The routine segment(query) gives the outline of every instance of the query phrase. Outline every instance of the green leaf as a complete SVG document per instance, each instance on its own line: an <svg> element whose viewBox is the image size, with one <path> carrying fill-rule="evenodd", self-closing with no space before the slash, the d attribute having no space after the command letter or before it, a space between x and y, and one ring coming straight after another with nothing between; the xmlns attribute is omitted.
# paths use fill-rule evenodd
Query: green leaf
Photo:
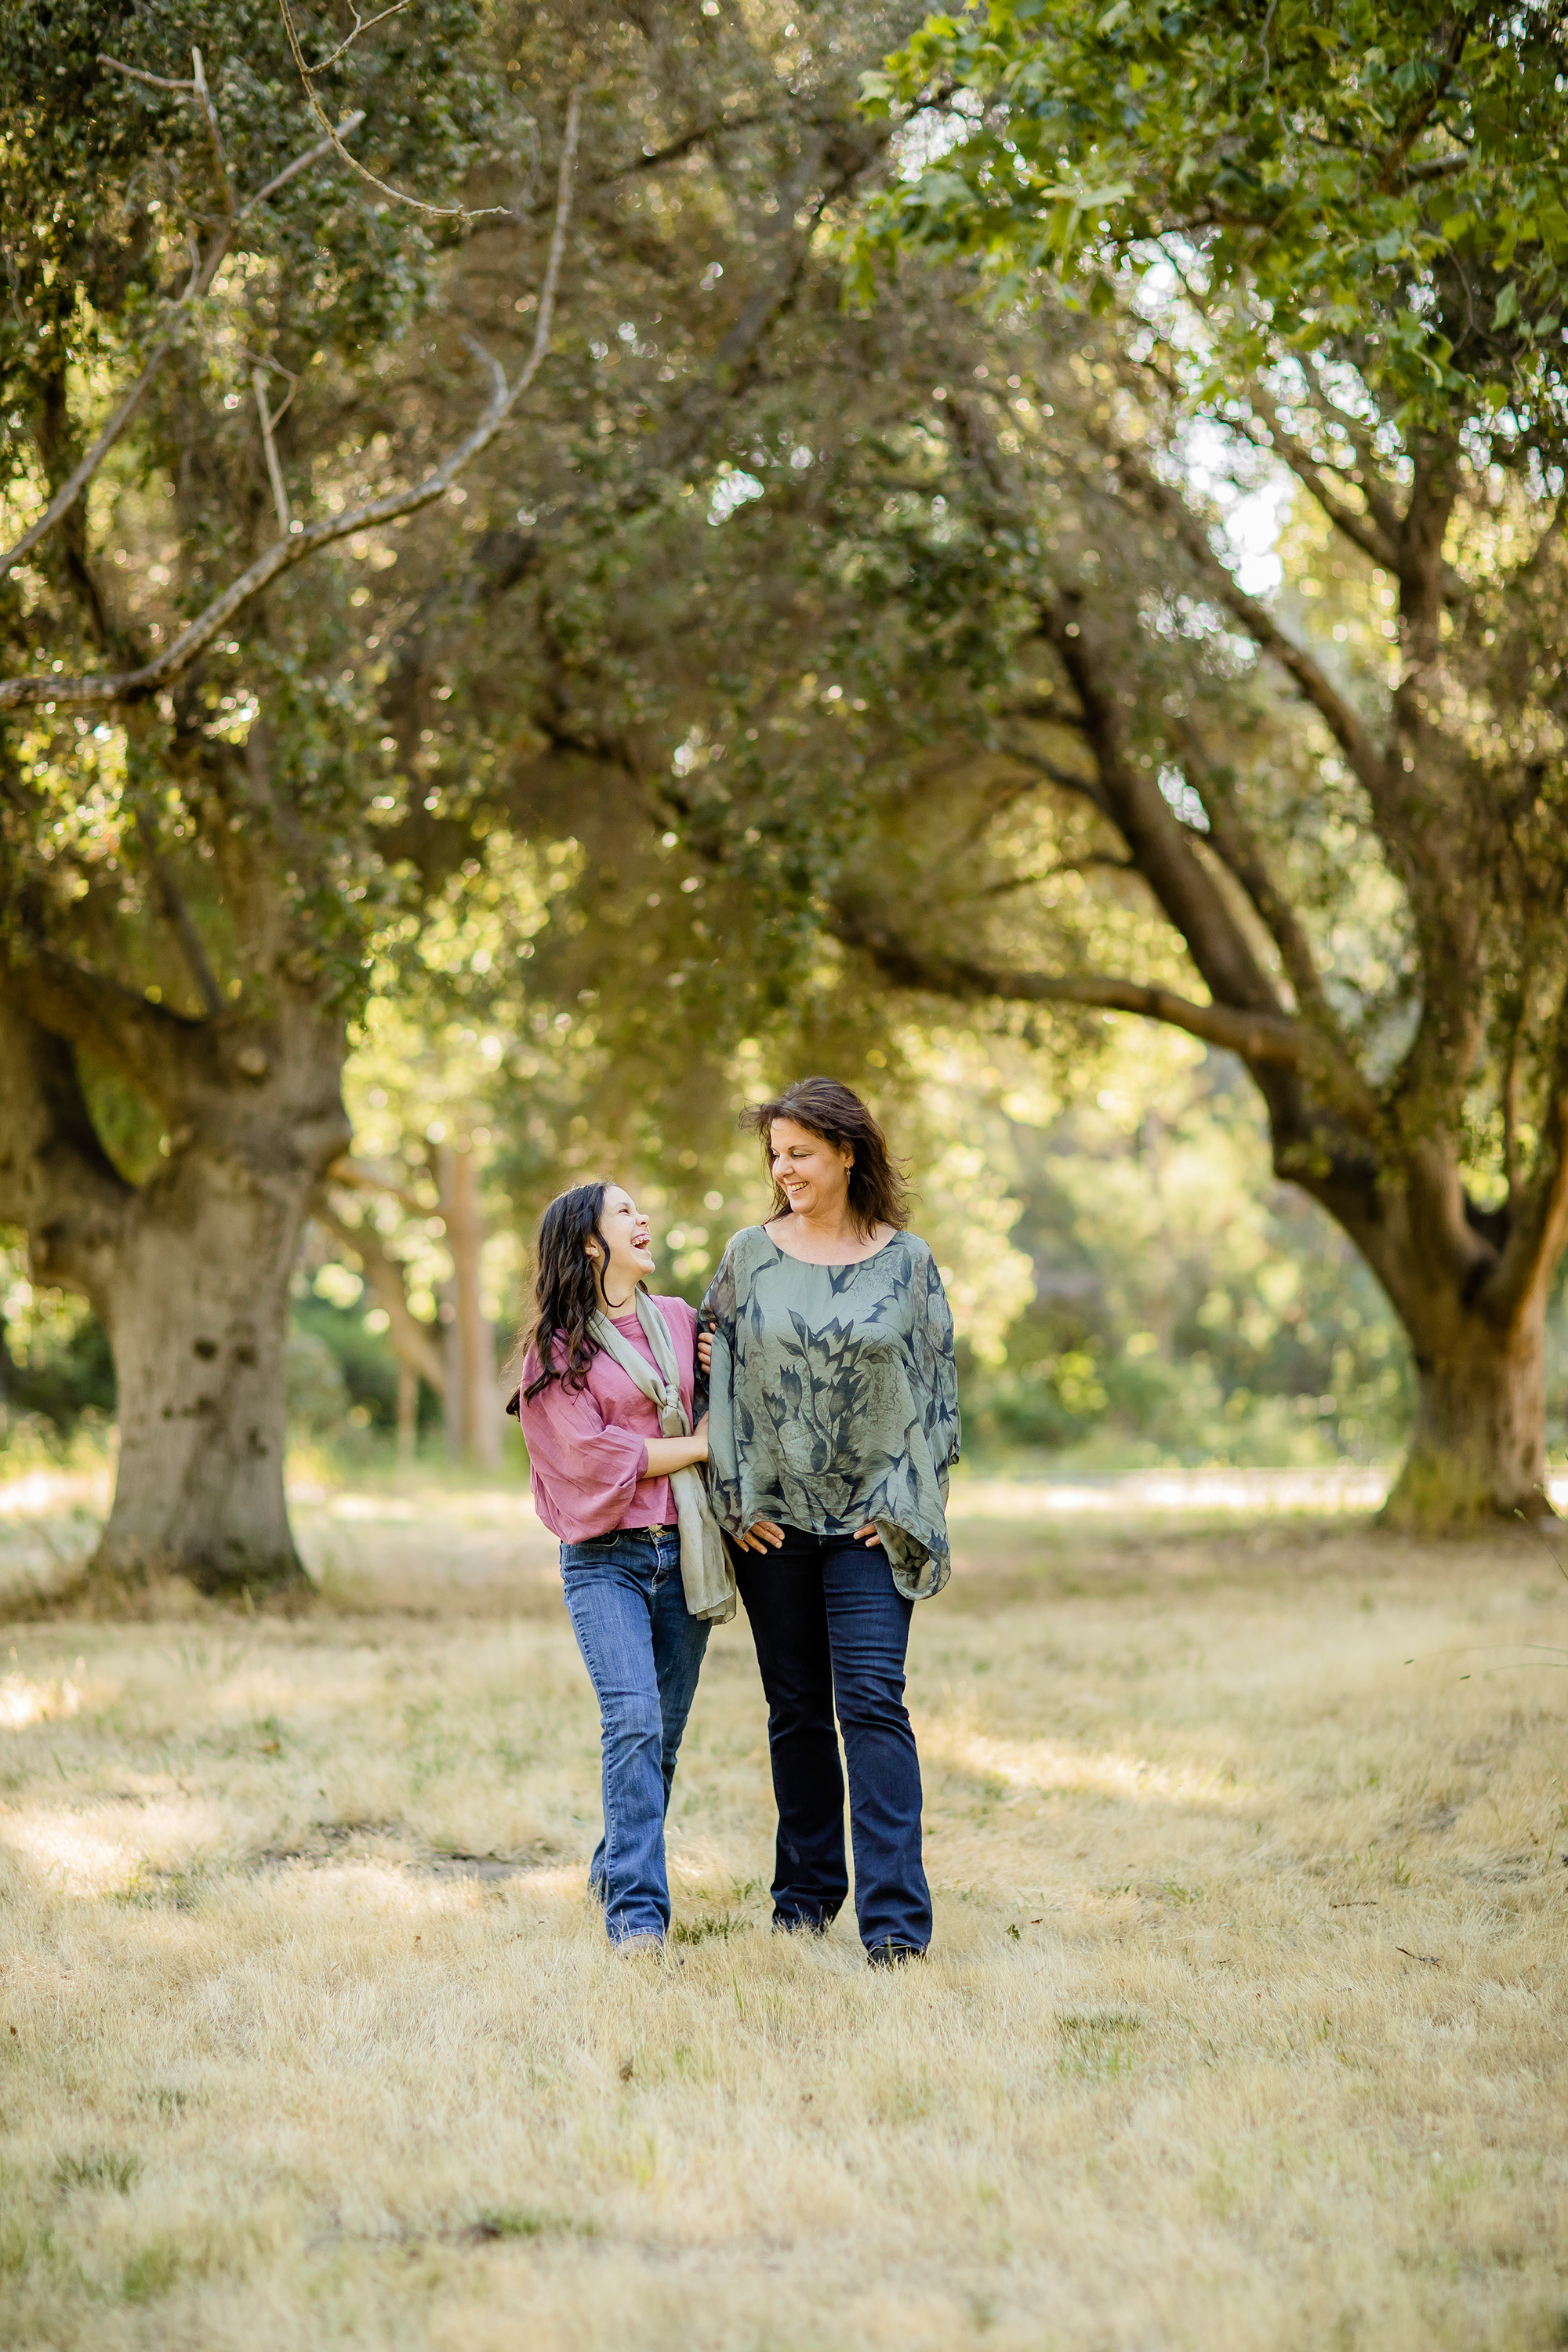
<svg viewBox="0 0 1568 2352"><path fill-rule="evenodd" d="M1516 282L1510 281L1502 290L1498 300L1492 322L1494 332L1512 321L1518 311L1518 291Z"/></svg>

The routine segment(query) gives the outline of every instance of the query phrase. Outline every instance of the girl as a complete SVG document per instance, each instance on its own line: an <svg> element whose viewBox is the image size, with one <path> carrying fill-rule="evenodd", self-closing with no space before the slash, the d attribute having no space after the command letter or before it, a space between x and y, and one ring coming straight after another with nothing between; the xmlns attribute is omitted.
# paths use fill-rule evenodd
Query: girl
<svg viewBox="0 0 1568 2352"><path fill-rule="evenodd" d="M773 1897L775 1927L826 1930L847 1895L836 1707L847 1758L858 1923L870 1961L886 1966L923 1953L931 1940L931 1900L921 1862L921 1789L917 1749L903 1699L905 1654L913 1601L938 1592L950 1572L944 1503L960 1433L951 1312L929 1247L906 1231L906 1193L877 1121L849 1087L815 1076L746 1115L761 1138L774 1192L773 1218L732 1238L702 1307L700 1354L710 1379L710 1489L720 1520L742 1552L738 1577L767 1696L772 1768L779 1814Z"/></svg>
<svg viewBox="0 0 1568 2352"><path fill-rule="evenodd" d="M512 1400L531 1455L532 1495L541 1518L560 1538L565 1602L601 1710L605 1832L590 1864L589 1889L604 1902L609 1940L619 1949L662 1949L670 1917L663 1827L678 1752L712 1622L733 1614L733 1584L694 1468L708 1459L706 1416L693 1427L694 1310L679 1297L651 1297L645 1283L655 1268L647 1222L623 1187L593 1181L563 1193L545 1211L538 1239L534 1307L519 1394Z"/></svg>

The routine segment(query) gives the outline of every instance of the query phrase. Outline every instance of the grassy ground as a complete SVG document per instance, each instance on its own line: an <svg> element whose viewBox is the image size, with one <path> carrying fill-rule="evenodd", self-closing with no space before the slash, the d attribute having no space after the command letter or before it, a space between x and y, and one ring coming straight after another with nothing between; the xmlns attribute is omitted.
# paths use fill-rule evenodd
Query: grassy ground
<svg viewBox="0 0 1568 2352"><path fill-rule="evenodd" d="M923 1756L938 1945L923 1970L869 1973L847 1923L816 1948L764 1932L772 1828L763 1709L743 1621L714 1636L678 1780L670 1840L682 1968L614 1961L580 1888L596 1823L596 1725L543 1544L504 1494L321 1498L304 1517L331 1601L296 1621L222 1616L168 1593L149 1622L17 1622L0 1641L0 2343L221 2351L345 2346L647 2352L994 2347L1094 2352L1568 2345L1567 1680L1568 1586L1529 1538L1458 1551L1372 1539L1352 1524L960 1524L954 1584L916 1614L910 1686Z"/></svg>

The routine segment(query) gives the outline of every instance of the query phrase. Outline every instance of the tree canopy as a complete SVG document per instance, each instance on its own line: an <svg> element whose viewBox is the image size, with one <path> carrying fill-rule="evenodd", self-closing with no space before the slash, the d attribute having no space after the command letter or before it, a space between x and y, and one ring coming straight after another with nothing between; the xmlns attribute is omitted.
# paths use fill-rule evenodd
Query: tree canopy
<svg viewBox="0 0 1568 2352"><path fill-rule="evenodd" d="M1407 1326L1422 1381L1416 1443L1394 1506L1426 1523L1543 1507L1540 1422L1541 1314L1568 1222L1568 1015L1562 654L1568 604L1561 507L1562 20L1551 10L1479 17L1419 6L1073 10L1005 1L961 19L935 17L867 84L872 111L900 109L904 176L881 200L861 241L862 288L872 285L879 248L973 263L996 304L1043 293L1058 342L1079 319L1083 435L1102 466L1099 544L1055 540L1041 622L1089 769L1080 782L1188 952L1268 1102L1278 1166L1311 1190L1357 1242ZM1339 553L1288 601L1254 593L1217 530L1224 492L1286 478ZM1184 635L1211 681L1241 656L1270 723L1217 745L1190 688L1154 686ZM1049 999L1131 1003L1133 994L926 953L901 957L906 976ZM1147 993L1143 1010L1194 1027L1194 1009ZM1301 870L1305 835L1329 858L1316 887ZM1356 583L1363 618L1342 609L1340 583Z"/></svg>
<svg viewBox="0 0 1568 2352"><path fill-rule="evenodd" d="M1563 318L1568 306L1568 149L1563 139L1564 15L1558 5L1460 10L1436 0L1279 0L1268 6L1126 0L1092 11L1062 0L988 0L958 16L938 15L865 83L872 112L933 107L943 124L934 162L889 191L873 215L880 234L946 257L979 257L1001 296L1022 291L1037 270L1081 291L1092 311L1114 301L1118 269L1149 268L1151 246L1191 247L1209 317L1225 313L1204 387L1212 396L1234 372L1354 345L1357 371L1401 431L1467 416L1499 452L1558 448L1564 425Z"/></svg>

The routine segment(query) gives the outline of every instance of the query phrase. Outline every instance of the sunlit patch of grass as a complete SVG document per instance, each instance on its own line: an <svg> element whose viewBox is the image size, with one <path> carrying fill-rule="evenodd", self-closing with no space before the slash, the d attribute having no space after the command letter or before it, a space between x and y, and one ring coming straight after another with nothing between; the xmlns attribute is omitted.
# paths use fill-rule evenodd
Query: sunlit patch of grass
<svg viewBox="0 0 1568 2352"><path fill-rule="evenodd" d="M1080 2076L1107 2082L1124 2078L1131 2073L1136 2054L1135 2039L1142 2031L1142 2020L1118 2011L1084 2014L1067 2014L1057 2021L1063 2043L1057 2068L1064 2077Z"/></svg>
<svg viewBox="0 0 1568 2352"><path fill-rule="evenodd" d="M375 1612L447 1539L443 1507L413 1498L386 1587L374 1580L384 1521L364 1520L355 1615L15 1625L0 1651L32 1690L75 1685L83 1705L4 1732L0 1836L0 2342L99 2352L686 2352L692 2343L879 2352L885 2346L1247 2352L1376 2343L1379 2352L1534 2352L1558 2323L1562 2180L1568 2176L1568 2004L1560 1959L1568 1685L1538 1666L1564 1604L1531 1592L1515 1551L1374 1543L1354 1531L1272 1528L1232 1541L1073 1535L1069 1596L1059 1533L1034 1552L1015 1526L1002 1578L962 1538L952 1593L916 1612L909 1656L937 1933L923 1968L868 1970L848 1906L824 1938L767 1933L774 1828L763 1705L743 1621L715 1633L672 1794L668 1853L677 1921L668 1962L618 1958L583 1885L598 1823L598 1720L555 1591L505 1587L505 1516L467 1528L496 1561L487 1612ZM1474 1644L1508 1671L1461 1682Z"/></svg>

